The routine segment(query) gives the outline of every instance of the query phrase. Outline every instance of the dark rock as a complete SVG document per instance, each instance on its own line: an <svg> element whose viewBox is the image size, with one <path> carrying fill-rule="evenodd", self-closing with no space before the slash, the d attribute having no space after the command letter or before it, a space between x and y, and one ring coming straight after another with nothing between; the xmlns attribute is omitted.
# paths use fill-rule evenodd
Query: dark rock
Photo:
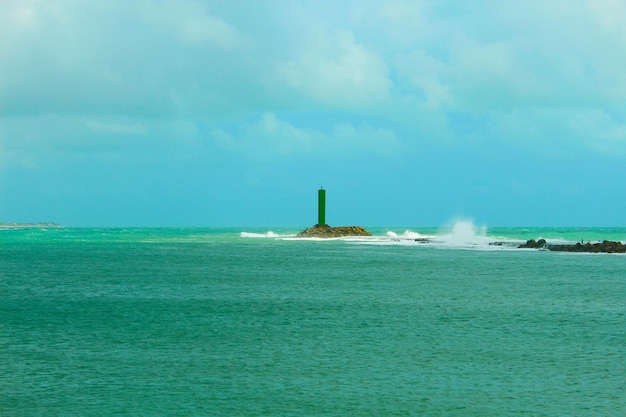
<svg viewBox="0 0 626 417"><path fill-rule="evenodd" d="M626 246L620 242L616 241L609 241L605 240L602 242L593 244L589 242L583 244L579 242L575 244L547 244L544 239L540 239L539 241L529 240L524 244L520 245L519 248L526 248L539 249L544 248L551 251L568 252L608 253L626 253Z"/></svg>
<svg viewBox="0 0 626 417"><path fill-rule="evenodd" d="M605 240L602 242L592 244L588 242L584 245L580 243L559 245L548 245L547 247L550 251L573 252L605 253L626 253L626 245L625 245L618 241L609 241Z"/></svg>
<svg viewBox="0 0 626 417"><path fill-rule="evenodd" d="M330 238L340 237L359 236L371 236L370 232L360 226L348 226L332 227L328 225L315 224L317 225L305 230L297 235L299 237L307 237Z"/></svg>
<svg viewBox="0 0 626 417"><path fill-rule="evenodd" d="M526 243L519 246L517 247L520 248L527 248L538 249L546 247L546 243L545 239L540 239L536 241L532 239L526 242Z"/></svg>

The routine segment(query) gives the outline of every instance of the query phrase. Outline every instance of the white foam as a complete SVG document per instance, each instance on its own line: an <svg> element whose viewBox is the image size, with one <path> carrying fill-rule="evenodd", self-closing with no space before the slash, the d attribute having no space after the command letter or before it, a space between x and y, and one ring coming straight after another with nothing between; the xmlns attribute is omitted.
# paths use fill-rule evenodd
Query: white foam
<svg viewBox="0 0 626 417"><path fill-rule="evenodd" d="M399 235L393 231L389 231L385 234L389 237L395 239L414 239L423 238L423 236L419 233L411 231L407 229L403 233Z"/></svg>
<svg viewBox="0 0 626 417"><path fill-rule="evenodd" d="M293 241L344 241L351 244L384 245L417 246L447 249L496 250L509 250L516 249L523 241L511 239L506 237L492 236L487 236L487 228L483 226L477 226L470 220L465 219L455 221L450 227L442 228L438 234L423 234L407 229L402 232L387 231L384 235L364 236L351 236L327 238L317 237L302 237L295 234L278 234L272 231L263 233L241 232L241 237L248 238L269 238Z"/></svg>
<svg viewBox="0 0 626 417"><path fill-rule="evenodd" d="M439 239L442 243L451 246L472 246L488 244L489 240L486 236L486 228L484 227L479 228L470 220L457 220L454 224L451 230L447 233L442 234Z"/></svg>
<svg viewBox="0 0 626 417"><path fill-rule="evenodd" d="M271 231L264 233L241 232L240 236L242 237L251 238L275 238L279 237L279 235Z"/></svg>

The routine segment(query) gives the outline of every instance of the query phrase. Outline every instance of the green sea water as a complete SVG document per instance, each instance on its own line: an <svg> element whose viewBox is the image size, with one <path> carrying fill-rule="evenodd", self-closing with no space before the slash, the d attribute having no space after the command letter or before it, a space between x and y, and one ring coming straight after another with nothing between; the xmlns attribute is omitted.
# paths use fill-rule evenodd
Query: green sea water
<svg viewBox="0 0 626 417"><path fill-rule="evenodd" d="M541 237L558 241L626 240L626 228L513 228L482 229L466 224L456 228L373 228L374 238L323 240L295 239L296 229L42 229L0 230L0 416L169 415L250 416L358 415L369 416L504 416L508 415L551 416L613 416L626 415L626 256L614 254L574 254L515 249L516 243ZM426 243L414 239L428 236Z"/></svg>

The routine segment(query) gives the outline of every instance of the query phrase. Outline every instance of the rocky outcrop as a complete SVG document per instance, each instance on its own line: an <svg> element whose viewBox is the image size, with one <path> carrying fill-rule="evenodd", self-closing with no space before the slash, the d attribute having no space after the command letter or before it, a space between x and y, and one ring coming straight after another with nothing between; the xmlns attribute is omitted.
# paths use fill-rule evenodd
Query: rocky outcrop
<svg viewBox="0 0 626 417"><path fill-rule="evenodd" d="M549 245L548 249L552 251L573 252L609 253L626 253L626 246L620 242L603 240L605 241L593 244L589 242L585 244L577 243L573 245Z"/></svg>
<svg viewBox="0 0 626 417"><path fill-rule="evenodd" d="M547 244L543 238L538 241L532 240L527 241L526 243L519 246L519 248L528 248L539 249L544 248L551 251L568 252L578 252L601 253L626 253L626 245L617 241L605 241L593 244L589 242L585 244L580 243L572 244Z"/></svg>
<svg viewBox="0 0 626 417"><path fill-rule="evenodd" d="M301 237L333 238L339 237L360 236L371 236L371 233L361 226L350 226L332 227L328 225L315 224L317 225L305 230L296 236Z"/></svg>
<svg viewBox="0 0 626 417"><path fill-rule="evenodd" d="M526 242L526 243L519 246L517 247L520 248L526 248L537 249L544 248L546 245L546 240L544 239L540 239L536 241L532 239Z"/></svg>

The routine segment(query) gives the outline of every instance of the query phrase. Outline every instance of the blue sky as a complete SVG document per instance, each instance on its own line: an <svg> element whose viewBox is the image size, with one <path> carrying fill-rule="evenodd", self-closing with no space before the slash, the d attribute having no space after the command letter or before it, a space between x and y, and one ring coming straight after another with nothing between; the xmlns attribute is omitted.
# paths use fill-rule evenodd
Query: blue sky
<svg viewBox="0 0 626 417"><path fill-rule="evenodd" d="M625 226L626 191L626 3L618 0L334 1L70 0L0 0L0 222L56 221L68 226L305 226L315 224L317 188L327 188L327 221L332 225L359 224L366 226L439 226L461 217L489 226Z"/></svg>

